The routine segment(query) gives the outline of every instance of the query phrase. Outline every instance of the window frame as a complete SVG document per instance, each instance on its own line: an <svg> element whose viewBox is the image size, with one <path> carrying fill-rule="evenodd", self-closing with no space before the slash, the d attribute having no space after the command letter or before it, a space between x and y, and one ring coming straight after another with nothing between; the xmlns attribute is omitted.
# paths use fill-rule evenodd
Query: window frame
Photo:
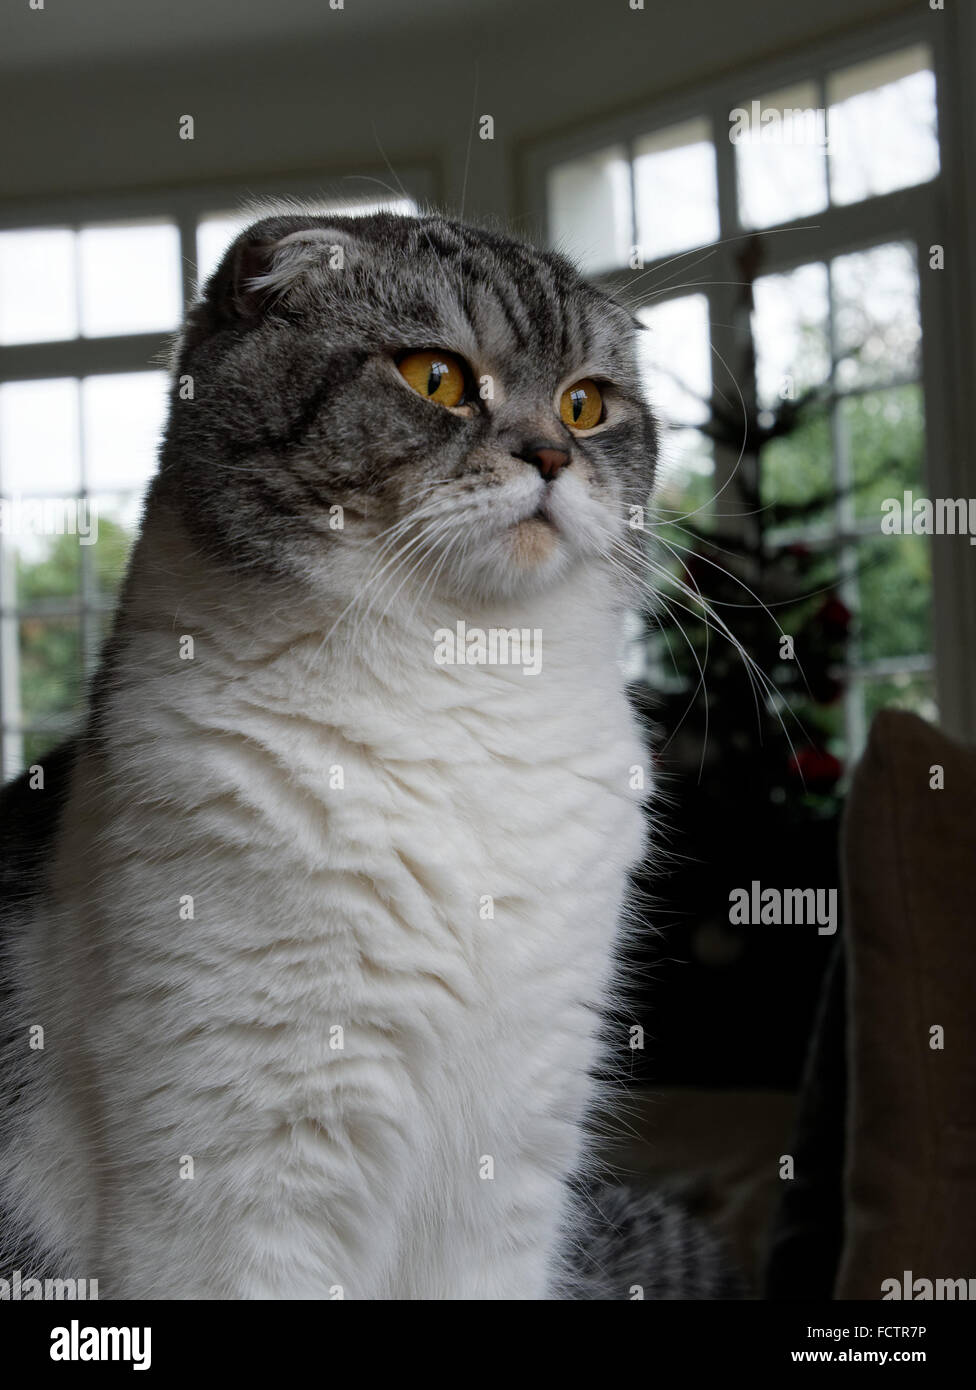
<svg viewBox="0 0 976 1390"><path fill-rule="evenodd" d="M708 297L713 347L713 389L734 397L736 388L722 363L732 361L737 312L735 249L756 234L764 236L763 276L900 240L918 248L919 309L922 337L920 380L925 420L923 483L930 498L968 496L976 491L971 462L976 456L976 427L967 372L973 359L976 286L966 265L964 246L976 243L976 181L971 163L976 139L965 122L976 120L976 105L965 65L976 48L976 16L926 10L876 22L805 46L802 50L740 68L716 81L691 86L662 99L533 143L522 152L519 188L522 215L548 245L546 190L549 167L618 144L631 153L639 137L699 117L709 120L715 146L720 242L644 264L642 271L616 270L593 277L611 291L626 289L637 274L653 285L656 272L681 265L714 283L655 285L656 303L698 292ZM829 73L917 45L929 47L935 79L941 171L928 182L849 204L828 206L818 214L754 231L739 221L734 144L725 137L731 111L760 96L812 81L824 100ZM976 741L976 577L964 544L930 544L932 575L932 654L941 724L958 737ZM735 454L715 449L715 489L725 488L736 464ZM943 245L951 270L928 271L928 248ZM734 495L734 481L723 495Z"/></svg>

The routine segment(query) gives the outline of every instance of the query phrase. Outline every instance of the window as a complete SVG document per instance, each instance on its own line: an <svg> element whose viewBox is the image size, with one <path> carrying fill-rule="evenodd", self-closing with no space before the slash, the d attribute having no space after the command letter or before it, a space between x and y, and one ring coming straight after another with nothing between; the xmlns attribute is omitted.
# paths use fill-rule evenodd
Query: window
<svg viewBox="0 0 976 1390"><path fill-rule="evenodd" d="M939 173L935 79L931 67L931 56L924 47L917 47L830 74L826 86L829 126L829 165L831 201L840 206L930 180Z"/></svg>
<svg viewBox="0 0 976 1390"><path fill-rule="evenodd" d="M764 228L819 212L830 206L846 205L932 180L939 172L935 82L928 50L919 46L827 74L824 83L809 81L753 99L736 111L735 145L739 219L744 228Z"/></svg>
<svg viewBox="0 0 976 1390"><path fill-rule="evenodd" d="M743 228L765 228L822 211L827 205L826 121L822 117L816 84L810 82L766 95L737 110L735 156L739 220ZM763 124L763 117L773 113L780 119Z"/></svg>
<svg viewBox="0 0 976 1390"><path fill-rule="evenodd" d="M551 243L574 257L588 272L597 273L627 263L637 246L643 258L652 259L713 241L719 233L714 147L708 122L699 119L677 125L554 167L549 174L549 220Z"/></svg>
<svg viewBox="0 0 976 1390"><path fill-rule="evenodd" d="M862 744L870 717L884 703L906 703L932 718L936 714L931 654L931 574L928 538L919 535L891 537L878 534L884 498L924 492L924 405L920 381L920 330L915 247L895 242L803 266L787 274L758 278L754 287L753 335L757 346L757 386L760 406L772 409L778 401L816 387L819 401L801 429L769 443L761 453L760 484L762 502L773 508L784 502L806 510L802 522L773 534L778 541L829 550L832 574L844 603L860 619L848 641L847 734L856 747Z"/></svg>
<svg viewBox="0 0 976 1390"><path fill-rule="evenodd" d="M711 444L700 428L708 419L711 390L711 356L709 348L709 306L706 296L698 294L668 299L664 304L638 309L638 317L649 331L638 340L644 371L652 397L663 423L660 472L658 483L658 505L672 514L706 506L714 488L714 458Z"/></svg>
<svg viewBox="0 0 976 1390"><path fill-rule="evenodd" d="M714 241L719 234L715 153L709 124L704 120L695 120L642 137L635 142L633 164L636 225L635 243L640 247L642 259L649 260Z"/></svg>
<svg viewBox="0 0 976 1390"><path fill-rule="evenodd" d="M213 270L230 241L253 217L173 197L169 214L18 226L0 233L0 516L0 761L4 780L34 761L76 726L86 681L97 662L139 521L142 502L153 472L167 408L168 376L158 365L182 316L184 302ZM339 200L305 205L335 214L388 208L409 214L417 205L405 196L380 202Z"/></svg>
<svg viewBox="0 0 976 1390"><path fill-rule="evenodd" d="M769 540L819 557L818 579L854 614L842 676L846 692L834 742L838 753L857 753L874 710L886 703L904 704L931 718L936 714L930 539L880 533L885 498L933 488L926 443L920 267L940 164L933 57L925 45L913 43L861 60L849 49L809 64L794 61L788 81L734 79L699 96L699 109L608 123L593 154L567 142L540 148L530 161L544 169L550 242L580 257L584 268L623 298L649 330L640 343L649 394L663 423L662 465L655 502L660 516L705 518L726 535L749 532L739 470L751 466ZM719 425L736 414L750 428L743 458ZM784 402L797 403L788 429Z"/></svg>
<svg viewBox="0 0 976 1390"><path fill-rule="evenodd" d="M628 250L633 240L633 216L630 171L626 150L622 147L612 147L581 159L562 164L552 169L549 178L549 200L550 238L554 246L574 257L586 271L596 273L626 262Z"/></svg>

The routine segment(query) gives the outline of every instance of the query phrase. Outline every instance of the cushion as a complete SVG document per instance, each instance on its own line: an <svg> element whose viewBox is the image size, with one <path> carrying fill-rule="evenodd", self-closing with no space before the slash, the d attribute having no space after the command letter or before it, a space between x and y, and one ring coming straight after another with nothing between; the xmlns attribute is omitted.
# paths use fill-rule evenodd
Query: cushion
<svg viewBox="0 0 976 1390"><path fill-rule="evenodd" d="M849 1023L848 1144L845 1177L845 1233L834 1297L842 1299L879 1299L884 1280L969 1278L976 1275L976 750L959 745L912 714L886 709L877 715L848 799L844 833ZM938 771L943 768L944 787L937 790Z"/></svg>

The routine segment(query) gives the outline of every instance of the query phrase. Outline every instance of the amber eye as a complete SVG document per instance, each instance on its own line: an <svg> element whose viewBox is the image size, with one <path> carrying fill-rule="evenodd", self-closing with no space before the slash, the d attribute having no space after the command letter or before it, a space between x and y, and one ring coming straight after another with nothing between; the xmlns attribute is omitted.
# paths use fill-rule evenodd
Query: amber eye
<svg viewBox="0 0 976 1390"><path fill-rule="evenodd" d="M560 417L564 424L576 430L590 430L601 421L603 414L603 399L600 391L595 382L588 378L584 378L572 385L563 392L560 401Z"/></svg>
<svg viewBox="0 0 976 1390"><path fill-rule="evenodd" d="M409 385L420 395L447 407L457 406L464 394L466 378L464 368L460 360L453 354L437 350L411 352L398 361L398 369Z"/></svg>

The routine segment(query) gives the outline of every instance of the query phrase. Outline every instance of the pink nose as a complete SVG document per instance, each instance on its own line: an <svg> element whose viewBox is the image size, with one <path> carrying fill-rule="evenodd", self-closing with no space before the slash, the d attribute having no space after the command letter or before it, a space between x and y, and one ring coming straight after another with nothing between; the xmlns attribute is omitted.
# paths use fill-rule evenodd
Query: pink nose
<svg viewBox="0 0 976 1390"><path fill-rule="evenodd" d="M569 455L567 451L555 447L543 446L531 446L521 455L525 460L534 464L538 469L543 477L548 480L555 478L559 471L569 463Z"/></svg>

